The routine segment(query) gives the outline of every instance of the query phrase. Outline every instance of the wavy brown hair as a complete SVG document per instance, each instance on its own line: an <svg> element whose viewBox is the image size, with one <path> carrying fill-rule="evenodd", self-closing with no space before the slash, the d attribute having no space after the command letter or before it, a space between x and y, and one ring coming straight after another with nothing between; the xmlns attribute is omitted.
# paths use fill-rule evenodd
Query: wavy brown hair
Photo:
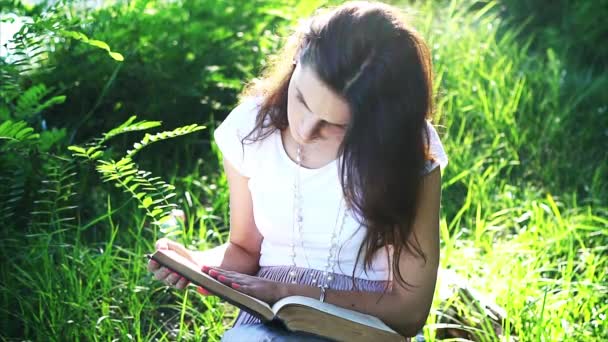
<svg viewBox="0 0 608 342"><path fill-rule="evenodd" d="M275 131L288 128L287 112L288 88L295 66L293 62L299 56L299 62L313 69L324 83L347 102L352 115L339 150L343 157L339 169L341 185L345 199L367 231L357 256L357 264L363 255L365 270L370 267L375 253L382 248L393 246L392 268L401 282L407 284L398 267L399 257L404 251L427 260L412 229L426 160L432 159L428 152L429 138L425 121L432 114L432 70L429 50L420 35L408 25L400 10L382 3L358 1L343 4L318 13L301 24L290 36L280 53L271 58L261 77L247 85L241 96L263 96L253 131L242 140L259 141Z"/></svg>

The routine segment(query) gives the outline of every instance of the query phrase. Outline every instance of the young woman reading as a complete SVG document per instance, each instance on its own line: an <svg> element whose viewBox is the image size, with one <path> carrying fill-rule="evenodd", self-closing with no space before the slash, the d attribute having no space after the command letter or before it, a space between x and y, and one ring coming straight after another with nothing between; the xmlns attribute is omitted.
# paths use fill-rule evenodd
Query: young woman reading
<svg viewBox="0 0 608 342"><path fill-rule="evenodd" d="M429 50L418 33L407 25L399 10L386 4L365 2L350 2L318 13L298 27L275 59L271 60L262 79L248 84L238 105L213 134L224 157L224 168L230 188L230 241L215 249L203 252L186 250L182 245L166 239L157 241L157 248L180 249L190 254L205 272L227 285L271 304L288 295L306 296L375 316L404 336L414 336L421 330L429 314L435 286L439 261L439 216L441 192L441 169L447 165L447 158L436 131L429 121L432 114L432 74ZM233 328L226 333L223 340L253 340L263 336L303 337L265 325L246 312L241 312ZM181 290L189 283L151 260L149 268L157 278Z"/></svg>

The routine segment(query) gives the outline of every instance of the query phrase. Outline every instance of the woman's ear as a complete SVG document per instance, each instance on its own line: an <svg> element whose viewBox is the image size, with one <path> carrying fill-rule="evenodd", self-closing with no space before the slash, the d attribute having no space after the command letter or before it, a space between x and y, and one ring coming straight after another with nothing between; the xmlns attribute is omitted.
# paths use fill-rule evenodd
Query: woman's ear
<svg viewBox="0 0 608 342"><path fill-rule="evenodd" d="M296 52L296 53L292 62L294 66L298 64L300 60L302 53L303 49L301 46Z"/></svg>
<svg viewBox="0 0 608 342"><path fill-rule="evenodd" d="M298 47L297 48L293 61L293 65L295 65L300 62L300 60L304 51L309 47L310 41L307 37L302 37Z"/></svg>

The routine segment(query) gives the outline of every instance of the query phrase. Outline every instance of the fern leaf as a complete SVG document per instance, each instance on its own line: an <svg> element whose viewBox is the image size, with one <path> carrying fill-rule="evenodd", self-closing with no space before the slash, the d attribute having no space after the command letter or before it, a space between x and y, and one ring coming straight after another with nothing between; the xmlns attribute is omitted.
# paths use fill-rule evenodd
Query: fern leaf
<svg viewBox="0 0 608 342"><path fill-rule="evenodd" d="M165 131L151 135L150 134L146 134L143 139L139 142L134 143L132 150L127 151L126 157L127 157L132 159L134 155L150 144L155 142L189 134L206 128L206 126L202 126L195 124L191 125L177 128L171 131Z"/></svg>
<svg viewBox="0 0 608 342"><path fill-rule="evenodd" d="M100 144L105 142L111 138L116 136L122 134L135 131L148 130L148 129L160 126L162 122L158 121L147 121L145 120L134 123L132 123L136 120L136 116L131 116L127 121L103 135Z"/></svg>
<svg viewBox="0 0 608 342"><path fill-rule="evenodd" d="M29 127L24 121L15 122L9 119L0 125L0 140L7 140L11 143L16 143L21 142L32 141L39 138L39 134L35 133L33 128Z"/></svg>

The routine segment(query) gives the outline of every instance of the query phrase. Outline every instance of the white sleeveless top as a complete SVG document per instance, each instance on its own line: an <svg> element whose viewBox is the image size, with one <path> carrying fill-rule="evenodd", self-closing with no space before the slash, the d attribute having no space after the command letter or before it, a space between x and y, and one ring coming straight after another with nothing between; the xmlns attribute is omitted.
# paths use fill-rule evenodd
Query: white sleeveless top
<svg viewBox="0 0 608 342"><path fill-rule="evenodd" d="M214 132L215 142L225 158L234 166L239 173L248 178L248 185L252 198L254 219L257 227L263 237L259 266L293 266L291 255L291 242L295 241L296 266L321 270L325 270L334 229L338 230L344 207L339 208L343 198L338 172L339 158L318 169L300 168L303 227L301 241L298 232L292 237L293 215L293 186L296 175L297 165L285 152L279 129L263 140L252 143L246 140L243 146L241 141L254 127L261 97L246 99L234 109ZM365 227L360 225L353 216L347 214L342 231L338 238L339 249L337 261L332 271L350 276L354 270L357 253L365 235ZM372 267L363 272L363 254L356 268L355 277L371 280L387 280L389 276L389 261L386 249L380 249L373 258ZM439 165L443 169L447 164L447 157L435 129L428 123L432 153L438 161L426 166L427 173Z"/></svg>

